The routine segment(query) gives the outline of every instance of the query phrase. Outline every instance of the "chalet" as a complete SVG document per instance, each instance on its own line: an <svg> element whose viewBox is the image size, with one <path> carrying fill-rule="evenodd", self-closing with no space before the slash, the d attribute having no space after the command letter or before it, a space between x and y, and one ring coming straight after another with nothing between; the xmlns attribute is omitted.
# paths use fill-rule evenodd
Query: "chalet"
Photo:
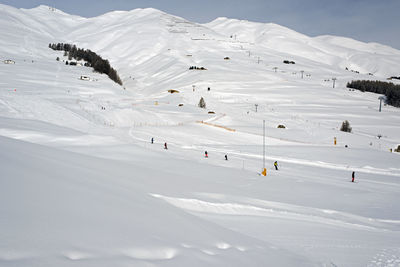
<svg viewBox="0 0 400 267"><path fill-rule="evenodd" d="M15 61L9 59L7 60L2 61L5 63L3 64L15 64Z"/></svg>
<svg viewBox="0 0 400 267"><path fill-rule="evenodd" d="M80 79L82 80L89 81L90 79L90 77L85 75L81 75Z"/></svg>

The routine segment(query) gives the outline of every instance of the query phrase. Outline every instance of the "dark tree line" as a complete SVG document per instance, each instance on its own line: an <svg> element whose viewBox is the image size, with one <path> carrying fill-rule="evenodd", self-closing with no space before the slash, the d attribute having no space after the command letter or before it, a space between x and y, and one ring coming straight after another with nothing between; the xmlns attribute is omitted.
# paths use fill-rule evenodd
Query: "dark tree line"
<svg viewBox="0 0 400 267"><path fill-rule="evenodd" d="M75 59L76 60L82 60L86 61L85 66L93 67L95 71L100 73L104 73L108 75L110 79L119 84L122 85L122 82L120 78L115 69L111 68L109 61L103 59L98 55L94 52L88 49L77 48L76 45L66 44L60 43L54 44L49 44L49 48L58 51L65 51L63 56L68 56L69 60Z"/></svg>
<svg viewBox="0 0 400 267"><path fill-rule="evenodd" d="M356 80L358 81L354 81L347 83L347 87L357 89L363 92L366 91L385 95L387 99L386 102L388 104L396 107L400 107L400 85L396 85L392 83L378 81Z"/></svg>
<svg viewBox="0 0 400 267"><path fill-rule="evenodd" d="M284 60L283 63L288 64L295 64L295 62L294 61Z"/></svg>
<svg viewBox="0 0 400 267"><path fill-rule="evenodd" d="M189 70L207 70L207 69L203 67L191 66L190 65Z"/></svg>

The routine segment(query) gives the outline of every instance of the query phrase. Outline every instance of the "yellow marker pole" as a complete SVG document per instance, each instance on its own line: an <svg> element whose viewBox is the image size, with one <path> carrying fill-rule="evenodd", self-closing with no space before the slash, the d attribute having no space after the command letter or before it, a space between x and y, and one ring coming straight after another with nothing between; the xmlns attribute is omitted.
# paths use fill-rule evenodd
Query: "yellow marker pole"
<svg viewBox="0 0 400 267"><path fill-rule="evenodd" d="M265 160L265 120L263 120L263 168L262 175L265 176L266 176Z"/></svg>

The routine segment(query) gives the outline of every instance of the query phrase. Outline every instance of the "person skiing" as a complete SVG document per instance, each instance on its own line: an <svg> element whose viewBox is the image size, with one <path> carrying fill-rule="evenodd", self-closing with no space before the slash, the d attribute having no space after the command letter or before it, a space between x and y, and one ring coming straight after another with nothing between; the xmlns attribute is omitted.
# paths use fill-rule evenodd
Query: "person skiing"
<svg viewBox="0 0 400 267"><path fill-rule="evenodd" d="M274 166L277 171L278 169L278 164L276 160L274 163Z"/></svg>
<svg viewBox="0 0 400 267"><path fill-rule="evenodd" d="M205 157L208 158L208 153L209 152L205 151Z"/></svg>
<svg viewBox="0 0 400 267"><path fill-rule="evenodd" d="M353 170L352 175L352 182L354 182L355 178L355 172Z"/></svg>
<svg viewBox="0 0 400 267"><path fill-rule="evenodd" d="M154 138L152 136L151 140L151 144L155 143L154 142Z"/></svg>
<svg viewBox="0 0 400 267"><path fill-rule="evenodd" d="M165 141L164 145L164 149L169 149L167 147L167 143Z"/></svg>
<svg viewBox="0 0 400 267"><path fill-rule="evenodd" d="M228 158L227 155L225 153L225 159L227 162Z"/></svg>

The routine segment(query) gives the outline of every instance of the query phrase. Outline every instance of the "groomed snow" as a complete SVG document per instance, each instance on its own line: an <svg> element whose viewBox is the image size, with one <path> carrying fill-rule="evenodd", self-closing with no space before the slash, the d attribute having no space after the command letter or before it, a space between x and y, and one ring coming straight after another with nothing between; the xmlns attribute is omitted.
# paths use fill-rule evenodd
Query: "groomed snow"
<svg viewBox="0 0 400 267"><path fill-rule="evenodd" d="M346 38L331 36L309 37L275 24L264 24L223 18L201 25L150 8L111 12L95 18L82 18L43 6L26 10L0 5L0 151L0 266L378 266L400 266L400 154L388 151L400 144L400 109L385 105L379 113L379 95L347 90L346 82L358 79L386 80L389 76L399 76L400 51L375 43L367 44ZM65 65L63 53L48 49L48 43L73 43L80 47L90 49L108 60L121 76L124 85L120 86L87 67ZM263 160L263 120L266 120L266 177L260 176ZM343 120L348 120L353 128L352 134L338 131ZM202 96L208 108L200 109L198 105ZM208 70L189 70L190 66L204 67ZM2 64L5 59L15 60L15 64ZM294 60L296 64L283 64L282 60ZM356 175L355 183L350 182L352 170ZM90 76L90 81L80 80L81 75ZM279 171L274 170L273 161L278 161ZM332 78L337 78L336 87L332 89ZM278 124L286 125L286 129L277 129ZM179 90L174 94L167 93L169 89ZM168 151L162 147L168 142Z"/></svg>

